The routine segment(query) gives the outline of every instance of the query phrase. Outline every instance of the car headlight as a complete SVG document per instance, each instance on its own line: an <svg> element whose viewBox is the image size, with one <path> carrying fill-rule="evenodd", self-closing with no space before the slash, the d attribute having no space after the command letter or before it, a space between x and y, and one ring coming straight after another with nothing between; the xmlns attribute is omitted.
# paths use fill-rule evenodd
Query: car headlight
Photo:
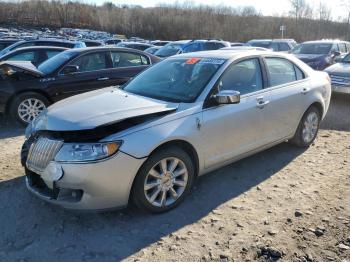
<svg viewBox="0 0 350 262"><path fill-rule="evenodd" d="M121 145L121 140L116 142L96 143L65 143L61 148L55 158L55 161L60 162L78 162L95 161L104 159L109 157L115 154L119 149Z"/></svg>
<svg viewBox="0 0 350 262"><path fill-rule="evenodd" d="M33 122L29 123L25 130L25 138L28 139L30 139L28 138L32 135L33 131Z"/></svg>

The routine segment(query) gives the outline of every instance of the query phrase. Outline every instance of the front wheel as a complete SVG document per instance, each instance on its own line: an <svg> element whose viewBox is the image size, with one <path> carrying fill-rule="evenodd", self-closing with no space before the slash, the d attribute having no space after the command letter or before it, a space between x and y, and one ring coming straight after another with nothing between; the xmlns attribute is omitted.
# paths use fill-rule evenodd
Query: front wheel
<svg viewBox="0 0 350 262"><path fill-rule="evenodd" d="M297 130L294 136L291 140L291 143L299 147L307 147L311 145L316 138L319 129L320 121L321 116L319 111L316 107L312 106L305 113L302 118L300 122Z"/></svg>
<svg viewBox="0 0 350 262"><path fill-rule="evenodd" d="M138 207L147 211L155 213L159 213L167 211L175 207L182 202L185 197L189 192L192 186L194 179L194 165L189 155L178 147L170 147L153 153L141 168L135 180L132 194L134 202Z"/></svg>
<svg viewBox="0 0 350 262"><path fill-rule="evenodd" d="M20 94L14 99L11 105L10 112L13 118L22 125L26 125L32 121L50 104L48 99L42 95L37 93L31 92Z"/></svg>

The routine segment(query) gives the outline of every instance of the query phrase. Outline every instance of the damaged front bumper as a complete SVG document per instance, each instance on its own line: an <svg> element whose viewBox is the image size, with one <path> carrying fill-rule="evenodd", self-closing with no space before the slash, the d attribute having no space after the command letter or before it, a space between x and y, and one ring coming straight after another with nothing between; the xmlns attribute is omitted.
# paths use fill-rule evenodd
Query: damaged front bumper
<svg viewBox="0 0 350 262"><path fill-rule="evenodd" d="M68 209L85 210L100 210L123 207L127 205L133 181L138 171L145 159L137 159L122 152L118 152L114 157L99 162L78 164L50 162L61 167L63 173L61 177L57 177L44 174L39 174L26 168L26 184L28 189L37 196L46 201Z"/></svg>

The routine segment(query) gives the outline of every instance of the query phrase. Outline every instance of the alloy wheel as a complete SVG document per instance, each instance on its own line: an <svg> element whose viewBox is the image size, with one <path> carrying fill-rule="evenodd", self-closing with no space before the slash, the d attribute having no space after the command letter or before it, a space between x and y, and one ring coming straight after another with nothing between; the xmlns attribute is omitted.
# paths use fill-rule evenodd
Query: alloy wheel
<svg viewBox="0 0 350 262"><path fill-rule="evenodd" d="M307 116L303 124L302 135L304 142L308 143L312 141L315 137L317 133L319 122L319 118L316 112L310 112Z"/></svg>
<svg viewBox="0 0 350 262"><path fill-rule="evenodd" d="M18 115L21 120L27 123L28 123L34 120L46 107L44 103L40 100L36 98L29 98L24 100L19 104L18 109Z"/></svg>
<svg viewBox="0 0 350 262"><path fill-rule="evenodd" d="M164 207L168 206L172 204L181 197L185 190L187 185L188 179L188 171L186 166L183 161L177 158L173 157L169 157L161 160L157 163L151 168L146 176L144 183L144 193L148 202L154 206L159 207Z"/></svg>

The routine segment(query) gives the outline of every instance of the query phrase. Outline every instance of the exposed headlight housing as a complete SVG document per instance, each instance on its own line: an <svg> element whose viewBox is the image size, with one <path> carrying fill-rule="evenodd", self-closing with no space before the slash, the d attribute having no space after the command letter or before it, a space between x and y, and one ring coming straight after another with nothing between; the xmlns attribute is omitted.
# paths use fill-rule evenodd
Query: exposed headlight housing
<svg viewBox="0 0 350 262"><path fill-rule="evenodd" d="M116 142L96 143L65 143L60 150L56 156L54 161L61 162L83 162L96 161L104 159L109 157L115 154L119 149L121 145L121 140Z"/></svg>

